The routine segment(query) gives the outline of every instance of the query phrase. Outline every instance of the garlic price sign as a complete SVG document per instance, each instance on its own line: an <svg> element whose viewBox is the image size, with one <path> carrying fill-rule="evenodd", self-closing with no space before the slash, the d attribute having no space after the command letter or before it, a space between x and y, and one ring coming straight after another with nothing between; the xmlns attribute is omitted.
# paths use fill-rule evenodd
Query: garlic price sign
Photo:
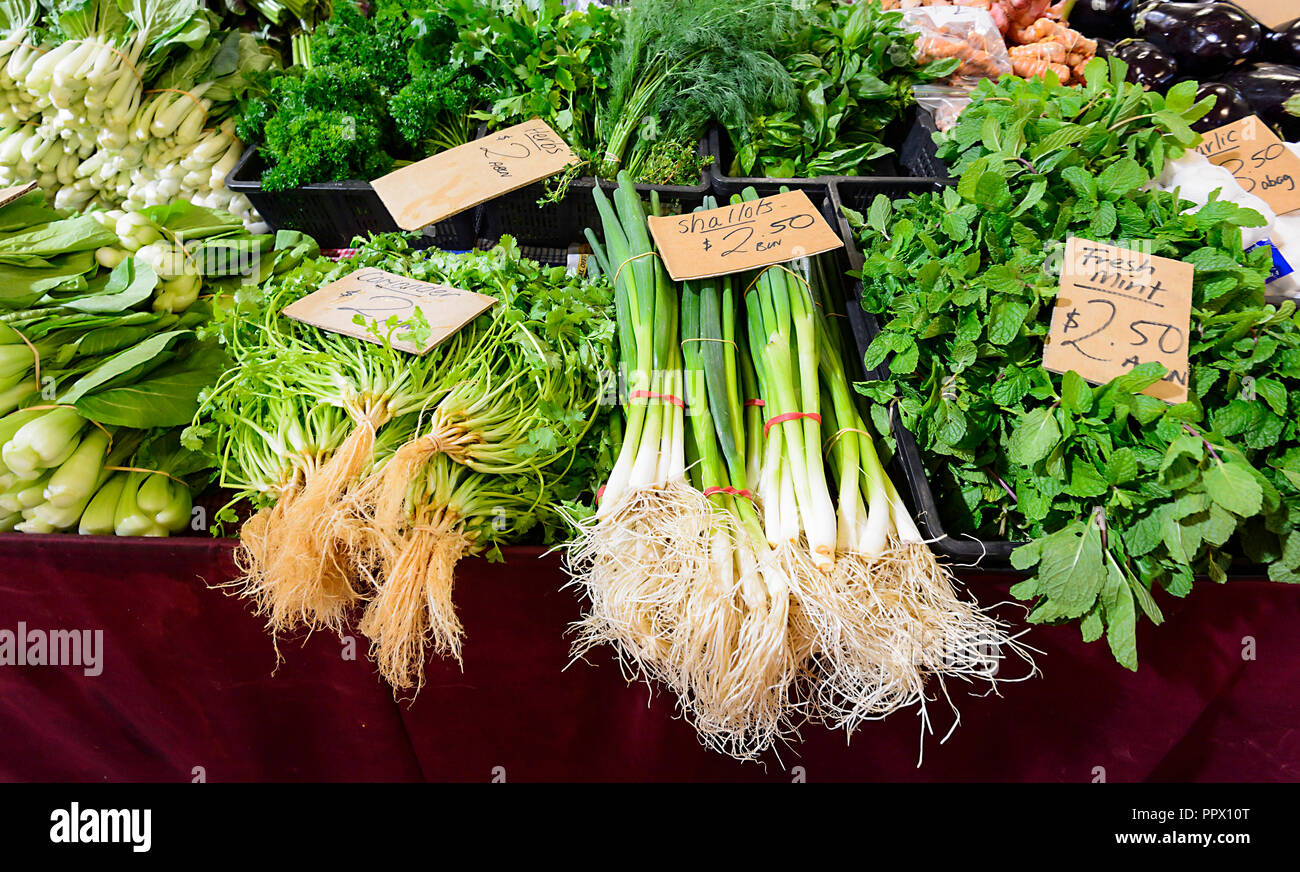
<svg viewBox="0 0 1300 872"><path fill-rule="evenodd" d="M1276 214L1281 215L1300 209L1300 157L1288 148L1264 122L1252 115L1206 133L1196 150L1212 163L1228 170L1246 192L1263 199Z"/></svg>

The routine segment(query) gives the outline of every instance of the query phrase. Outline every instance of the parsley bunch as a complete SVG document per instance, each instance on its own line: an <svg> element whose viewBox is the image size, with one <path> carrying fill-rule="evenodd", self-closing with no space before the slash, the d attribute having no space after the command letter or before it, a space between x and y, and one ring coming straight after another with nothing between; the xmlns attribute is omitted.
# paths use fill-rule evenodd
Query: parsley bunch
<svg viewBox="0 0 1300 872"><path fill-rule="evenodd" d="M486 93L476 74L449 63L455 29L446 17L430 11L428 0L382 0L366 15L355 1L338 4L332 18L311 34L294 37L294 67L274 79L268 89L242 106L237 131L245 141L260 141L267 166L261 182L267 190L278 191L316 182L351 179L373 179L390 171L397 160L414 159L470 141L474 134L472 114L485 101Z"/></svg>
<svg viewBox="0 0 1300 872"><path fill-rule="evenodd" d="M1297 426L1300 332L1293 304L1268 305L1263 294L1270 253L1243 251L1241 227L1261 224L1262 215L1216 200L1193 212L1176 194L1148 189L1165 162L1199 141L1188 125L1208 111L1208 102L1194 103L1195 83L1182 83L1163 96L1125 82L1126 65L1113 58L1090 63L1085 86L1067 87L1043 79L984 82L938 152L960 177L955 187L897 202L878 197L866 215L849 214L865 256L863 305L884 318L883 330L867 352L868 368L889 360L889 379L858 386L864 394L894 403L922 449L949 533L1024 541L1011 560L1034 574L1012 591L1032 604L1031 623L1080 622L1084 639L1106 638L1119 663L1137 669L1136 628L1139 613L1162 622L1154 590L1185 597L1198 574L1222 582L1238 553L1268 562L1274 579L1300 581L1300 430ZM1059 278L1056 255L1070 235L1100 241L1145 240L1154 254L1194 265L1189 401L1172 406L1141 391L1167 375L1160 363L1142 363L1106 385L1092 386L1073 372L1060 376L1040 366ZM888 415L880 412L875 423L887 431Z"/></svg>

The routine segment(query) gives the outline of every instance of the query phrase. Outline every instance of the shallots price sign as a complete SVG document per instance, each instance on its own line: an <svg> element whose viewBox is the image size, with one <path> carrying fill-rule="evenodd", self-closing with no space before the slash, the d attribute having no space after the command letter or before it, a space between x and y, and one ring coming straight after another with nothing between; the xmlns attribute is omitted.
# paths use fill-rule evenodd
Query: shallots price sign
<svg viewBox="0 0 1300 872"><path fill-rule="evenodd" d="M1252 115L1206 133L1197 150L1212 163L1228 170L1245 191L1263 199L1276 214L1281 215L1300 209L1300 157L1293 152L1256 116Z"/></svg>
<svg viewBox="0 0 1300 872"><path fill-rule="evenodd" d="M335 281L285 307L282 313L288 317L334 332L381 344L386 338L396 349L415 354L424 354L452 335L494 304L494 298L448 286L415 280L374 268L364 268Z"/></svg>
<svg viewBox="0 0 1300 872"><path fill-rule="evenodd" d="M1140 241L1135 248L1124 248L1072 237L1067 242L1060 287L1043 362L1044 367L1060 374L1072 370L1090 382L1102 384L1148 361L1160 362L1169 371L1165 379L1147 388L1144 393L1175 404L1187 400L1189 367L1188 349L1194 268L1190 264L1142 252Z"/></svg>
<svg viewBox="0 0 1300 872"><path fill-rule="evenodd" d="M437 154L397 170L373 181L372 186L399 227L405 230L416 230L557 173L578 160L570 148L544 121L534 119Z"/></svg>
<svg viewBox="0 0 1300 872"><path fill-rule="evenodd" d="M650 229L669 275L677 281L718 276L767 266L843 247L843 242L827 223L803 191L796 190L733 205L676 216L648 218Z"/></svg>

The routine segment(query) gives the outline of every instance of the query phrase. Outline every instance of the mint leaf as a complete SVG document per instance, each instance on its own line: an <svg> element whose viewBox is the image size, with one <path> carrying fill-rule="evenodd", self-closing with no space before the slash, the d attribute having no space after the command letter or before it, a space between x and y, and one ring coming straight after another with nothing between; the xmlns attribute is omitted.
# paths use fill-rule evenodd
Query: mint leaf
<svg viewBox="0 0 1300 872"><path fill-rule="evenodd" d="M1092 607L1106 579L1099 529L1094 521L1076 522L1069 527L1042 540L1038 575L1039 587L1042 595L1052 602L1061 617L1077 617L1083 615Z"/></svg>
<svg viewBox="0 0 1300 872"><path fill-rule="evenodd" d="M1235 463L1218 461L1211 466L1204 474L1204 483L1207 491L1216 504L1241 517L1249 517L1259 513L1263 502L1263 490L1249 469Z"/></svg>
<svg viewBox="0 0 1300 872"><path fill-rule="evenodd" d="M1052 408L1041 407L1030 411L1022 416L1012 435L1007 447L1008 458L1014 463L1026 466L1031 466L1046 457L1060 440L1061 432Z"/></svg>
<svg viewBox="0 0 1300 872"><path fill-rule="evenodd" d="M1075 414L1085 414L1091 410L1093 403L1093 392L1089 384L1077 372L1070 370L1062 377L1061 396L1063 408Z"/></svg>
<svg viewBox="0 0 1300 872"><path fill-rule="evenodd" d="M1100 196L1109 200L1117 199L1143 186L1150 180L1148 175L1135 160L1126 157L1110 165L1097 178L1096 183L1097 191Z"/></svg>

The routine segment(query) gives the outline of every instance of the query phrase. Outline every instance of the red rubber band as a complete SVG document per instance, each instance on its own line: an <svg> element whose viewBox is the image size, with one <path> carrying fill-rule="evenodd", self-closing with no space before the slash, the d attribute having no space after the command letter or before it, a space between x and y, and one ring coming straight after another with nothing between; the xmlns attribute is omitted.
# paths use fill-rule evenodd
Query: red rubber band
<svg viewBox="0 0 1300 872"><path fill-rule="evenodd" d="M714 494L721 493L741 497L752 500L753 496L752 492L747 489L737 489L731 486L721 487L715 486L704 489L703 493L706 497Z"/></svg>
<svg viewBox="0 0 1300 872"><path fill-rule="evenodd" d="M596 500L599 501L602 497L606 489L606 485L601 485L598 489L595 496Z"/></svg>
<svg viewBox="0 0 1300 872"><path fill-rule="evenodd" d="M637 390L630 393L630 398L646 397L649 398L657 398L666 400L680 408L685 409L685 403L682 399L670 394L665 394L642 390Z"/></svg>
<svg viewBox="0 0 1300 872"><path fill-rule="evenodd" d="M777 424L799 419L806 418L812 419L819 424L823 423L820 415L816 413L793 412L776 416L767 420L764 426L764 437L766 438L771 427Z"/></svg>
<svg viewBox="0 0 1300 872"><path fill-rule="evenodd" d="M766 404L763 399L750 399L745 401L744 406L747 407L755 406L758 407L764 407Z"/></svg>

